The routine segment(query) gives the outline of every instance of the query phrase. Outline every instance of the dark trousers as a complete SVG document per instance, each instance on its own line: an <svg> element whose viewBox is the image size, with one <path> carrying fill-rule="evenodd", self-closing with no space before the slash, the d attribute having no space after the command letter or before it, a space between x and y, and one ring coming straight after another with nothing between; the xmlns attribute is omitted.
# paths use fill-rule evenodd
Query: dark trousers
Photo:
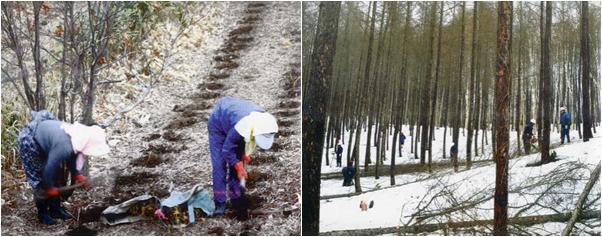
<svg viewBox="0 0 602 237"><path fill-rule="evenodd" d="M335 167L340 167L342 166L341 162L342 156L342 154L336 154L336 158L337 166Z"/></svg>
<svg viewBox="0 0 602 237"><path fill-rule="evenodd" d="M571 143L570 142L569 130L569 126L567 126L563 125L561 129L561 144L564 144L565 135L566 136L567 142Z"/></svg>
<svg viewBox="0 0 602 237"><path fill-rule="evenodd" d="M523 140L523 144L525 152L525 154L530 154L531 147L532 145L529 138L524 138Z"/></svg>

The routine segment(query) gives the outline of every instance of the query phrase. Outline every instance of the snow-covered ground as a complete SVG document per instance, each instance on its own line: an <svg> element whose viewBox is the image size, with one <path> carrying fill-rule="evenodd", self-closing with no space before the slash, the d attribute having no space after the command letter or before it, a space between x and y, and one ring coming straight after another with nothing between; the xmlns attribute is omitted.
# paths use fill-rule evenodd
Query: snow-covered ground
<svg viewBox="0 0 602 237"><path fill-rule="evenodd" d="M396 184L406 184L366 193L357 196L322 200L320 208L320 232L340 230L390 227L417 224L416 216L435 217L422 219L420 223L431 223L479 219L483 220L493 218L493 194L495 183L495 166L493 162L455 173L449 169L437 171L430 175L423 173L396 175ZM558 155L559 161L535 167L525 167L529 163L533 163L540 159L539 153L512 159L509 163L509 217L552 214L571 212L580 193L587 182L591 171L600 161L602 150L602 137L598 134L594 134L594 138L585 144L579 140L575 131L571 131L572 135L571 143L553 149ZM322 180L321 196L354 192L354 187L341 187L342 180L338 179ZM388 187L390 181L389 177L381 177L378 181L372 177L361 178L362 190ZM600 210L600 185L595 185L589 197L599 198L589 207L594 210ZM549 232L559 234L559 232L550 230L552 223L545 223L533 228L532 232L542 234ZM362 213L359 207L360 200L374 201L374 208ZM437 129L437 140L433 142L434 147L442 147L442 129ZM551 144L560 143L560 137L558 133L551 133ZM511 135L511 149L516 149L516 134ZM441 152L440 148L434 154L433 159L439 159ZM470 208L457 208L468 203L475 203ZM404 147L404 158L409 154L409 147ZM460 134L460 143L465 145L465 137ZM460 145L460 155L462 158L465 146ZM435 215L442 211L450 213L445 215ZM598 234L600 230L599 222L596 226ZM489 145L486 150L492 150ZM558 226L564 227L562 223Z"/></svg>

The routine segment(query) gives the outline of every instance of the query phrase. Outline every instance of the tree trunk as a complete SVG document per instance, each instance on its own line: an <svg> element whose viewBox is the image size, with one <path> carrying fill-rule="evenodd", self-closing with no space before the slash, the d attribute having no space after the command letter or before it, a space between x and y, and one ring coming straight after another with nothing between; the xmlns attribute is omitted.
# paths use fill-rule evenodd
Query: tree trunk
<svg viewBox="0 0 602 237"><path fill-rule="evenodd" d="M454 120L454 124L452 142L459 148L459 136L461 120L462 102L464 99L464 91L462 90L463 78L463 66L464 56L465 34L465 16L466 2L462 2L462 12L461 23L462 21L461 30L461 35L459 67L458 82L457 84L458 90L454 98L456 105ZM451 158L454 165L454 171L457 172L458 170L458 157L457 152L456 154L452 154Z"/></svg>
<svg viewBox="0 0 602 237"><path fill-rule="evenodd" d="M509 2L498 2L498 20L497 43L496 75L495 86L495 101L496 107L495 126L496 144L494 158L496 162L496 179L494 209L494 235L508 235L507 222L508 188L508 170L509 148L509 133L508 124L509 120L510 90L510 86L508 66L509 62L509 44L508 46L509 34Z"/></svg>
<svg viewBox="0 0 602 237"><path fill-rule="evenodd" d="M42 2L33 1L34 17L34 31L33 56L35 72L36 82L35 99L36 97L36 107L35 107L37 111L46 109L46 106L44 90L44 86L43 69L42 60L40 57L40 21L40 13Z"/></svg>
<svg viewBox="0 0 602 237"><path fill-rule="evenodd" d="M428 162L429 172L431 172L432 154L433 151L432 142L434 138L435 116L435 109L437 105L437 98L438 84L440 72L441 52L442 25L443 13L443 2L441 2L439 18L438 30L437 51L435 71L435 79L433 92L434 94L432 103L431 108L430 129L429 136L432 139L429 139L429 153Z"/></svg>
<svg viewBox="0 0 602 237"><path fill-rule="evenodd" d="M540 146L541 152L541 160L542 164L548 163L550 161L549 154L552 108L551 109L552 101L552 84L550 58L551 27L552 15L552 9L551 2L546 2L546 18L544 39L543 46L544 44L543 59L543 80L541 94L543 103L541 104L543 116L543 132Z"/></svg>
<svg viewBox="0 0 602 237"><path fill-rule="evenodd" d="M476 67L476 54L478 25L477 21L478 15L478 2L475 0L473 8L472 40L471 57L471 69L470 76L469 93L468 91L469 98L467 101L468 105L467 124L467 128L466 159L466 163L467 169L471 168L472 159L471 154L471 147L473 135L473 124L472 119L474 111L474 97L475 89Z"/></svg>
<svg viewBox="0 0 602 237"><path fill-rule="evenodd" d="M580 53L582 69L581 71L582 75L581 86L582 84L582 106L583 132L583 141L586 142L593 137L592 131L591 129L592 125L590 113L590 90L591 82L590 75L589 52L589 31L588 27L589 23L588 14L588 2L586 1L581 3L581 42Z"/></svg>
<svg viewBox="0 0 602 237"><path fill-rule="evenodd" d="M436 3L432 3L430 7L429 27L428 40L428 61L426 69L426 77L423 86L422 91L422 95L421 108L422 112L420 118L420 124L422 128L421 135L421 147L420 160L421 164L426 164L426 151L430 142L429 131L429 120L431 92L430 88L431 86L432 76L433 58L434 46L433 46L435 34L436 20Z"/></svg>
<svg viewBox="0 0 602 237"><path fill-rule="evenodd" d="M302 164L304 168L303 185L303 210L303 218L307 220L303 222L303 231L309 235L319 235L319 207L321 164L321 160L324 142L325 114L328 99L327 95L328 89L326 86L330 82L333 69L333 60L336 50L336 43L339 13L340 9L340 2L321 2L319 11L318 26L314 43L315 46L312 55L312 68L307 90L316 96L307 97L303 97L303 140L308 141L315 141L306 144L303 148L303 157Z"/></svg>

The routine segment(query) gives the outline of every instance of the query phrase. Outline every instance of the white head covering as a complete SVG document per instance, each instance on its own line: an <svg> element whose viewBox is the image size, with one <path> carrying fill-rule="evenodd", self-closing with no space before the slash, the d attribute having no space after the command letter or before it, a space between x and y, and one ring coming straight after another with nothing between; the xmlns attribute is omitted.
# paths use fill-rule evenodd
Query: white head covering
<svg viewBox="0 0 602 237"><path fill-rule="evenodd" d="M273 143L274 135L278 131L278 127L276 118L270 114L266 112L256 112L254 111L249 114L241 119L235 126L236 131L242 136L244 137L247 144L246 153L249 154L251 153L255 142L263 149L269 149Z"/></svg>
<svg viewBox="0 0 602 237"><path fill-rule="evenodd" d="M106 154L110 152L110 149L106 142L106 135L104 130L98 126L87 126L76 122L75 124L64 123L61 127L66 133L70 135L72 144L74 151L83 153L88 156L98 156Z"/></svg>
<svg viewBox="0 0 602 237"><path fill-rule="evenodd" d="M535 119L531 119L530 122L534 124L536 124L536 120Z"/></svg>
<svg viewBox="0 0 602 237"><path fill-rule="evenodd" d="M564 107L560 107L560 112L566 111L566 108Z"/></svg>

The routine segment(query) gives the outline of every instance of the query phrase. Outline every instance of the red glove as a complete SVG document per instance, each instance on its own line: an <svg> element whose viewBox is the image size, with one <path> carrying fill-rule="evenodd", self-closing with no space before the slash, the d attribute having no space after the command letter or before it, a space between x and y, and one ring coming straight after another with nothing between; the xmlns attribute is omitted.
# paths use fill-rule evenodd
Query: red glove
<svg viewBox="0 0 602 237"><path fill-rule="evenodd" d="M82 184L84 188L89 188L90 186L89 182L88 182L86 177L83 175L80 174L73 177L73 178L76 182L77 183Z"/></svg>
<svg viewBox="0 0 602 237"><path fill-rule="evenodd" d="M244 154L241 160L242 161L246 164L248 165L251 161L251 159L249 155L245 154L245 156Z"/></svg>
<svg viewBox="0 0 602 237"><path fill-rule="evenodd" d="M50 187L46 189L46 196L50 198L55 198L59 197L60 193L58 188L54 187Z"/></svg>
<svg viewBox="0 0 602 237"><path fill-rule="evenodd" d="M248 177L247 173L244 168L243 165L242 161L238 161L234 166L235 169L237 173L237 178L238 176L239 181L243 178L247 179Z"/></svg>

